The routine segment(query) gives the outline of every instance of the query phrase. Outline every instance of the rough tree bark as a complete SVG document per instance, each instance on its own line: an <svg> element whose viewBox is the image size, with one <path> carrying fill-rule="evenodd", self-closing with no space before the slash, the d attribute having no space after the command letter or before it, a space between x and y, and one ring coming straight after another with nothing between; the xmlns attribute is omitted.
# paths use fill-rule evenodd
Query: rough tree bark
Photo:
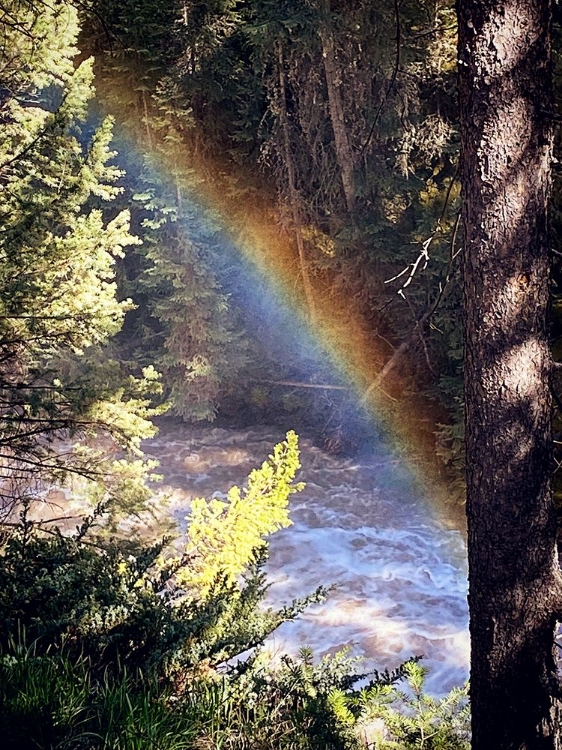
<svg viewBox="0 0 562 750"><path fill-rule="evenodd" d="M549 268L548 213L552 151L552 130L544 111L552 108L552 79L550 59L550 0L458 0L464 241L463 261L465 312L465 369L470 631L472 644L471 667L471 693L474 750L560 748L561 701L554 646L554 633L561 600L560 572L556 549L556 523L551 484L551 402L549 386L551 363L548 341Z"/></svg>

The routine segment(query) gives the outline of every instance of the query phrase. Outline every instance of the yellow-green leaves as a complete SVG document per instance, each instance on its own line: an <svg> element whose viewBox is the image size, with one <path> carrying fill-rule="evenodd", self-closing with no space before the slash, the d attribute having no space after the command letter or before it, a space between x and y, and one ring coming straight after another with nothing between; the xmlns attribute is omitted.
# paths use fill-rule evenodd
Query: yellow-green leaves
<svg viewBox="0 0 562 750"><path fill-rule="evenodd" d="M275 446L273 453L260 467L250 473L246 488L233 487L229 492L226 500L214 499L207 501L199 498L193 501L189 518L187 551L194 556L194 563L189 569L182 572L182 584L194 587L204 597L218 576L223 575L232 582L246 569L253 559L255 550L266 545L264 537L291 524L288 509L289 496L303 488L302 483L294 484L295 475L300 466L297 434L290 430L284 442Z"/></svg>

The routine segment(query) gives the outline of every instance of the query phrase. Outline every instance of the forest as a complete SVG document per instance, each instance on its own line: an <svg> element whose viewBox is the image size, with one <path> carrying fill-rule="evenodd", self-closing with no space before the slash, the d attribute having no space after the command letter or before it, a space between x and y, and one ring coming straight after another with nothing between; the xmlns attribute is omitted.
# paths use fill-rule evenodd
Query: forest
<svg viewBox="0 0 562 750"><path fill-rule="evenodd" d="M1 0L0 9L0 730L6 750L56 749L409 750L561 750L562 706L558 636L562 615L562 579L557 552L562 501L561 267L558 108L562 10L549 0L323 0ZM470 682L435 696L427 687L428 669L418 651L377 670L344 648L321 657L307 646L273 659L267 637L331 599L332 579L278 607L268 598L270 538L293 523L292 505L304 490L302 449L344 468L385 451L395 494L406 494L399 465L416 477L414 493L430 497L467 542L469 576ZM266 425L284 435L241 482L234 470L228 487L191 500L186 525L177 524L149 446L156 436L188 429L200 436L210 423L218 436Z"/></svg>

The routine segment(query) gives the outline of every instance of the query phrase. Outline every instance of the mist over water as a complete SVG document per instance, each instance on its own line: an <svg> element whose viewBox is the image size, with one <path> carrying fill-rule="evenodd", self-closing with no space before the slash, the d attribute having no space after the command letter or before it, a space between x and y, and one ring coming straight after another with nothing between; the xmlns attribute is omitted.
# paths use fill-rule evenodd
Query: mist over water
<svg viewBox="0 0 562 750"><path fill-rule="evenodd" d="M367 658L367 668L392 669L412 655L422 655L430 671L428 689L439 695L468 678L468 613L466 599L466 555L462 535L441 521L435 508L421 494L400 462L371 447L361 453L360 461L329 455L301 436L301 465L298 479L307 483L304 491L291 497L292 526L270 536L270 557L266 571L272 585L269 596L272 604L288 603L292 598L308 594L321 584L338 586L325 603L311 607L297 622L284 624L272 637L268 646L277 653L296 653L301 646L310 645L318 656L349 645L353 653ZM218 496L235 484L243 485L249 471L263 462L275 443L285 438L281 429L266 427L235 429L185 425L162 419L159 435L145 444L147 454L160 460L165 490L172 496L172 512L182 524L192 498Z"/></svg>
<svg viewBox="0 0 562 750"><path fill-rule="evenodd" d="M262 381L266 390L271 386L271 373L282 372L283 378L310 385L325 384L345 389L344 396L330 400L335 391L303 391L316 397L294 413L294 422L287 410L280 421L275 400L285 409L282 391L269 392L271 419L264 408L244 417L240 410L251 408L251 400L234 405L233 418L238 425L261 420L266 426L221 428L210 425L191 426L166 419L161 420L159 436L143 444L147 454L159 459L164 480L162 489L172 495L172 512L183 526L193 497L222 496L233 484L243 485L250 470L260 465L285 434L279 421L301 432L301 470L298 478L307 484L304 491L291 497L292 526L271 536L267 572L271 583L270 602L276 606L313 592L320 584L338 586L325 603L311 607L297 622L284 624L270 639L272 651L294 653L309 644L318 656L347 646L368 660L365 668L392 669L412 655L423 655L430 672L427 688L437 695L466 680L468 672L468 627L466 553L461 533L447 525L413 480L409 470L386 445L390 436L355 395L349 378L354 362L343 361L325 348L319 334L296 309L290 288L278 281L275 271L257 267L226 233L217 234L207 261L215 259L218 278L228 296L233 315L251 334L253 367L262 362L265 379L243 383L244 396ZM326 437L344 427L345 435L358 454L355 460L327 454L302 435L302 426ZM194 203L188 229L197 236L207 230L196 196L185 196Z"/></svg>

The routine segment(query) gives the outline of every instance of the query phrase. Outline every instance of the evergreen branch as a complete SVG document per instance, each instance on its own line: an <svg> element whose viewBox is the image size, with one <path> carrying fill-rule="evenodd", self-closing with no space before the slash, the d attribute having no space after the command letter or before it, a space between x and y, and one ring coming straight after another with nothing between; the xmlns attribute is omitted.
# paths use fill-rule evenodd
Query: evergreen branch
<svg viewBox="0 0 562 750"><path fill-rule="evenodd" d="M45 128L20 152L16 154L12 157L0 165L0 172L25 156L45 137L49 128Z"/></svg>
<svg viewBox="0 0 562 750"><path fill-rule="evenodd" d="M430 323L431 319L441 302L452 277L452 271L454 262L459 253L455 249L458 230L460 223L460 209L457 214L453 229L449 259L444 279L440 286L439 293L430 307L416 320L414 328L410 336L401 343L386 363L381 371L368 387L362 398L362 402L366 403L370 395L375 388L382 390L381 385L389 374L396 366L401 357L409 350L416 337L421 337L427 360L429 365L429 355L422 333L424 327Z"/></svg>
<svg viewBox="0 0 562 750"><path fill-rule="evenodd" d="M32 521L34 522L30 522L34 530L53 536L60 538L61 532L58 528L50 529L44 527L38 522ZM82 545L103 551L106 551L107 547L103 543L99 543L86 540L82 538L74 537L72 541L78 541L80 545ZM14 522L6 521L0 521L0 528L21 528L21 521Z"/></svg>
<svg viewBox="0 0 562 750"><path fill-rule="evenodd" d="M253 382L264 383L275 385L293 387L328 390L349 391L348 387L331 384L319 384L302 382L292 381L284 381L268 379L254 379Z"/></svg>
<svg viewBox="0 0 562 750"><path fill-rule="evenodd" d="M86 478L105 477L108 473L82 466L73 466L62 461L59 463L46 463L39 458L33 459L11 454L0 453L0 460L4 458L7 462L18 464L22 463L30 466L30 472L36 469L41 469L41 471L50 470L63 470L66 472L83 476ZM7 474L2 478L9 479L11 475ZM20 467L20 471L26 471L24 467ZM0 467L7 469L8 467Z"/></svg>
<svg viewBox="0 0 562 750"><path fill-rule="evenodd" d="M111 31L102 14L98 11L93 3L87 3L80 0L73 0L73 4L78 8L83 10L87 14L93 16L100 24L105 34L109 47L110 53L113 53L113 42L116 42L124 50L128 49L117 33Z"/></svg>
<svg viewBox="0 0 562 750"><path fill-rule="evenodd" d="M32 40L34 40L34 37L31 31L25 28L23 23L17 19L17 17L11 13L6 7L2 8L3 15L0 19L0 24L9 28L15 30ZM13 19L8 21L7 18Z"/></svg>
<svg viewBox="0 0 562 750"><path fill-rule="evenodd" d="M399 10L399 4L400 0L394 0L394 5L396 32L396 48L395 63L390 82L380 102L368 135L360 151L359 156L362 157L371 140L385 104L396 82L400 67L401 57L401 26Z"/></svg>
<svg viewBox="0 0 562 750"><path fill-rule="evenodd" d="M48 134L52 131L53 126L57 121L57 116L60 112L61 109L65 104L68 98L68 92L63 95L58 108L53 114L53 120L47 124L30 143L21 151L0 165L0 173L7 167L21 159L25 156Z"/></svg>
<svg viewBox="0 0 562 750"><path fill-rule="evenodd" d="M370 384L364 393L361 402L365 405L374 389L380 390L394 401L398 400L383 392L381 385L397 364L402 357L410 348L413 342L418 335L418 330L425 325L429 316L426 311L416 322L413 332L400 345L393 353L380 372Z"/></svg>
<svg viewBox="0 0 562 750"><path fill-rule="evenodd" d="M408 38L413 39L422 39L437 33L438 32L443 32L452 31L456 30L457 24L445 27L437 25L429 29L412 34L408 34Z"/></svg>
<svg viewBox="0 0 562 750"><path fill-rule="evenodd" d="M411 283L422 261L424 263L422 271L426 268L430 260L429 249L437 235L441 233L444 219L448 208L453 187L457 179L459 172L459 164L457 164L456 170L448 186L442 210L433 232L427 239L423 241L421 250L416 260L407 266L400 272L391 278L384 281L385 284L389 284L405 275L409 271L406 281L398 290L397 294L405 299L404 291ZM459 222L460 212L457 215L453 235L456 242L456 236Z"/></svg>
<svg viewBox="0 0 562 750"><path fill-rule="evenodd" d="M434 302L430 310L429 316L431 317L437 309L444 295L446 289L452 277L452 271L454 262L460 251L455 250L457 236L460 223L460 209L458 210L452 234L449 259L444 279L439 288L439 293Z"/></svg>

